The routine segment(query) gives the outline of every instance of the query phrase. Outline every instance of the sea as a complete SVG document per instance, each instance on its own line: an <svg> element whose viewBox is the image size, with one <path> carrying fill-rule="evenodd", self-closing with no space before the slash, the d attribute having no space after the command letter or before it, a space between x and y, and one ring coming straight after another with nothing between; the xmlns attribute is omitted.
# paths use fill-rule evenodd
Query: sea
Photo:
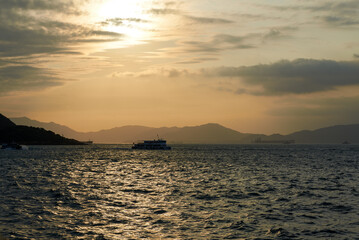
<svg viewBox="0 0 359 240"><path fill-rule="evenodd" d="M28 146L28 150L0 150L0 231L1 239L152 239L359 239L359 145L302 145L298 144L280 145L271 144L231 145L173 145L171 151L141 150L132 150L129 145L95 145L82 146Z"/></svg>

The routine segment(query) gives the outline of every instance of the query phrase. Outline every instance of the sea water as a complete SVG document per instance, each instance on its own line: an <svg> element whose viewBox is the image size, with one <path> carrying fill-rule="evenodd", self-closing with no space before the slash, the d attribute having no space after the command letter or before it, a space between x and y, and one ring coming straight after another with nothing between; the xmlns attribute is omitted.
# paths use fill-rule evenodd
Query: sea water
<svg viewBox="0 0 359 240"><path fill-rule="evenodd" d="M31 146L25 151L0 150L0 234L7 239L359 239L359 145L248 145L174 145L172 151L131 150L129 146L117 145L67 146Z"/></svg>

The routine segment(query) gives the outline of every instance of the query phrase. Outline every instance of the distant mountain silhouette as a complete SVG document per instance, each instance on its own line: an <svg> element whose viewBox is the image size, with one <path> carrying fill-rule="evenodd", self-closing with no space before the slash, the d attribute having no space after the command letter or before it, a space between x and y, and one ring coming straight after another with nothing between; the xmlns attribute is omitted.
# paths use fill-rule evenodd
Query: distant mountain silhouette
<svg viewBox="0 0 359 240"><path fill-rule="evenodd" d="M33 120L25 117L19 118L11 118L11 120L18 124L40 127L50 130L70 138L73 138L82 141L92 140L96 143L132 143L138 140L151 139L157 138L157 135L166 139L170 143L194 143L213 144L218 143L225 144L250 142L254 138L260 136L264 136L266 135L248 134L241 133L214 123L207 124L199 126L185 127L181 128L177 127L169 127L154 128L142 126L137 126L133 125L113 128L111 129L85 133L81 132L77 132L65 126L54 123L46 123Z"/></svg>
<svg viewBox="0 0 359 240"><path fill-rule="evenodd" d="M318 130L308 131L309 130L296 132L288 135L288 138L296 139L297 142L302 143L342 143L346 141L350 143L359 143L359 124L354 124L350 125L339 125L328 127L317 129Z"/></svg>
<svg viewBox="0 0 359 240"><path fill-rule="evenodd" d="M42 128L39 128L27 126L18 126L10 120L1 114L0 115L0 143L8 143L15 142L19 144L34 145L74 145L83 144L78 141L73 139L69 139L61 136L51 131L46 130Z"/></svg>
<svg viewBox="0 0 359 240"><path fill-rule="evenodd" d="M261 141L278 141L295 140L295 143L306 144L323 143L332 144L345 143L343 142L354 143L359 143L359 124L354 124L350 125L339 125L322 128L314 130L304 130L296 132L286 135L274 134L269 136L261 137Z"/></svg>
<svg viewBox="0 0 359 240"><path fill-rule="evenodd" d="M40 127L50 130L69 138L73 138L82 141L92 140L96 143L131 143L140 140L157 138L157 135L165 139L170 143L184 143L207 144L228 144L251 143L257 139L265 141L278 141L295 140L296 143L341 143L345 141L352 143L359 143L359 124L351 125L342 125L323 128L311 131L305 130L286 135L275 134L271 135L243 133L227 128L215 123L211 123L198 126L184 127L170 127L154 128L142 126L126 126L93 132L78 132L65 126L54 123L45 123L33 120L24 117L22 118L11 118L11 120L17 124Z"/></svg>
<svg viewBox="0 0 359 240"><path fill-rule="evenodd" d="M241 133L237 131L224 127L218 124L213 123L209 123L204 125L180 128L176 128L175 131L171 131L166 133L166 138L171 142L195 143L218 144L235 144L242 143L246 142L246 139L255 137L258 135Z"/></svg>
<svg viewBox="0 0 359 240"><path fill-rule="evenodd" d="M41 122L27 118L28 117L21 117L17 118L11 118L9 119L17 125L31 126L34 127L43 128L54 132L65 136L74 136L79 133L66 126L54 123L54 122L47 123L43 122Z"/></svg>

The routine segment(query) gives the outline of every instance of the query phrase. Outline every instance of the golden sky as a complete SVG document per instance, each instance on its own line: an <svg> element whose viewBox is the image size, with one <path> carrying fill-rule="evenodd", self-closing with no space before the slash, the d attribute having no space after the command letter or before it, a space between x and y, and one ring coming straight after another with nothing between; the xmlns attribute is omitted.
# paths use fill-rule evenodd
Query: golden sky
<svg viewBox="0 0 359 240"><path fill-rule="evenodd" d="M92 131L127 125L141 125L154 127L189 126L211 123L217 123L241 132L260 133L288 133L302 129L311 129L338 124L359 123L359 0L272 1L256 0L191 0L177 1L155 0L20 0L22 1L0 1L0 112L9 117L25 116L39 121L60 123L79 131Z"/></svg>

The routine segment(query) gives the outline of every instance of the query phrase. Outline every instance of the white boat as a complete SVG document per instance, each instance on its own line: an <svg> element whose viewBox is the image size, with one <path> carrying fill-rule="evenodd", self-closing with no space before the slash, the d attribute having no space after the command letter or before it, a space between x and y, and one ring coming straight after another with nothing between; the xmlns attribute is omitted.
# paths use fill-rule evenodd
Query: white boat
<svg viewBox="0 0 359 240"><path fill-rule="evenodd" d="M172 147L168 146L167 147L166 140L160 139L156 140L146 140L136 143L133 144L132 149L138 149L155 150L170 150L171 148Z"/></svg>

